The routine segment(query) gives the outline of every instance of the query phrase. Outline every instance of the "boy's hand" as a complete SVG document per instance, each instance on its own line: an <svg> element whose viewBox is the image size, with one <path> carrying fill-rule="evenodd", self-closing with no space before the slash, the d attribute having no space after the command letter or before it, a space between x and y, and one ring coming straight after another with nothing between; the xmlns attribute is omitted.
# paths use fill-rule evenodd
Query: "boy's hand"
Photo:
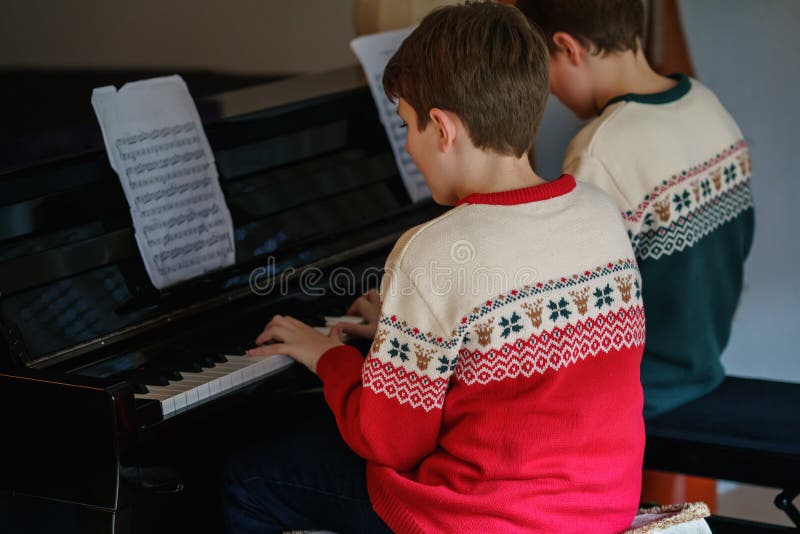
<svg viewBox="0 0 800 534"><path fill-rule="evenodd" d="M376 334L381 308L380 298L376 289L372 289L354 301L347 311L347 315L354 316L358 316L364 318L365 324L360 324L344 322L338 323L331 328L331 338L340 339L342 334L347 334L369 339L373 338Z"/></svg>
<svg viewBox="0 0 800 534"><path fill-rule="evenodd" d="M288 355L304 365L316 374L317 363L323 354L329 349L342 344L331 330L330 338L318 332L308 325L292 317L277 315L266 325L263 331L255 340L257 347L246 351L251 356L266 356L280 354Z"/></svg>

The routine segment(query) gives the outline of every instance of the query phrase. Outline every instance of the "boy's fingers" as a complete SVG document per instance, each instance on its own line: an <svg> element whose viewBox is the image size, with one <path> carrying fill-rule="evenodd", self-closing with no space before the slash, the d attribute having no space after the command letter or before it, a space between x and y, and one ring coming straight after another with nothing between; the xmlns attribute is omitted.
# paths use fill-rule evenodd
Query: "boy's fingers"
<svg viewBox="0 0 800 534"><path fill-rule="evenodd" d="M285 324L289 322L290 322L291 317L282 315L275 315L272 319L268 324L267 326L274 325L272 324L279 325Z"/></svg>
<svg viewBox="0 0 800 534"><path fill-rule="evenodd" d="M270 320L263 329L261 334L256 338L255 343L258 344L264 343L263 342L262 338L268 329L277 324L282 324L284 320L282 315L275 315Z"/></svg>
<svg viewBox="0 0 800 534"><path fill-rule="evenodd" d="M341 326L347 323L338 323L331 327L328 336L330 338L340 342L342 341L342 336L344 332Z"/></svg>
<svg viewBox="0 0 800 534"><path fill-rule="evenodd" d="M285 321L290 325L304 327L308 326L307 324L302 321L291 316L285 316Z"/></svg>
<svg viewBox="0 0 800 534"><path fill-rule="evenodd" d="M344 333L355 335L359 337L366 338L372 337L374 333L372 325L366 324L358 324L341 322L343 323L337 323L332 329L338 330L339 334Z"/></svg>
<svg viewBox="0 0 800 534"><path fill-rule="evenodd" d="M347 311L346 314L347 315L355 316L360 315L358 306L358 302L364 297L358 297L350 306Z"/></svg>
<svg viewBox="0 0 800 534"><path fill-rule="evenodd" d="M380 297L376 289L372 289L366 293L365 296L367 300L371 303L375 305L379 305L380 301Z"/></svg>
<svg viewBox="0 0 800 534"><path fill-rule="evenodd" d="M374 305L365 297L361 297L354 303L357 313L353 314L360 316L364 318L368 317L374 309Z"/></svg>
<svg viewBox="0 0 800 534"><path fill-rule="evenodd" d="M271 322L259 336L255 339L255 344L258 345L269 342L286 342L290 330L287 327L281 324L274 324Z"/></svg>
<svg viewBox="0 0 800 534"><path fill-rule="evenodd" d="M270 356L280 354L287 354L288 350L286 344L273 344L269 345L264 345L250 349L246 352L248 356Z"/></svg>

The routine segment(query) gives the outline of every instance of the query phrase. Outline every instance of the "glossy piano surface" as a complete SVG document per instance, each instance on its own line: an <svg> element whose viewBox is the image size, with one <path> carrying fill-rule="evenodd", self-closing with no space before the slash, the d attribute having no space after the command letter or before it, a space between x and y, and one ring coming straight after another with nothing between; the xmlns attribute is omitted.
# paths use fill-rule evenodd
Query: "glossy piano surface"
<svg viewBox="0 0 800 534"><path fill-rule="evenodd" d="M412 204L404 190L375 108L358 68L348 68L328 73L296 78L226 94L202 104L215 107L220 120L204 125L216 158L222 187L234 221L237 262L230 268L158 292L148 280L133 237L130 215L118 180L101 150L0 174L0 402L11 408L0 458L0 490L80 504L86 516L115 518L110 522L89 520L91 531L125 531L124 511L130 506L129 491L142 485L143 466L162 463L186 436L215 432L215 426L252 416L247 395L274 400L285 392L316 385L312 375L282 361L251 361L240 355L274 313L292 314L320 326L324 315L342 315L352 298L378 283L385 256L400 233L443 212L431 202ZM210 444L225 443L224 436L215 435ZM240 409L231 417L230 405Z"/></svg>

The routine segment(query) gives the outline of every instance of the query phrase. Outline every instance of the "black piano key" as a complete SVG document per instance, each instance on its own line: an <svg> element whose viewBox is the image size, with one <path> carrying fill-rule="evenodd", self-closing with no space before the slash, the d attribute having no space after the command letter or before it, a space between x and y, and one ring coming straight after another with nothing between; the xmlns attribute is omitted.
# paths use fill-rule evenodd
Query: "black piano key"
<svg viewBox="0 0 800 534"><path fill-rule="evenodd" d="M237 345L232 345L225 348L219 352L224 356L246 356L247 350L244 345L236 344Z"/></svg>
<svg viewBox="0 0 800 534"><path fill-rule="evenodd" d="M175 367L178 372L188 372L197 373L202 372L203 368L200 362L188 356L187 357L179 358L175 360Z"/></svg>
<svg viewBox="0 0 800 534"><path fill-rule="evenodd" d="M148 363L143 368L144 371L165 377L169 381L179 381L183 379L179 369L176 366L174 362L170 361L166 358L161 358Z"/></svg>
<svg viewBox="0 0 800 534"><path fill-rule="evenodd" d="M197 359L198 363L204 368L212 368L216 366L215 357L213 354L200 354Z"/></svg>
<svg viewBox="0 0 800 534"><path fill-rule="evenodd" d="M146 385L138 380L131 379L127 379L126 382L132 386L134 393L139 394L145 394L150 392Z"/></svg>
<svg viewBox="0 0 800 534"><path fill-rule="evenodd" d="M228 360L223 359L225 355L246 355L246 346L252 345L255 336L242 343L240 340L249 336L237 336L237 341L224 342L210 342L204 345L199 352L204 355L212 355L215 362L223 363Z"/></svg>
<svg viewBox="0 0 800 534"><path fill-rule="evenodd" d="M148 385L161 386L165 386L169 384L168 378L162 373L152 371L143 369L138 369L136 370L130 371L124 374L122 378L129 382L138 384L145 387ZM143 393L145 392L137 391L137 393Z"/></svg>

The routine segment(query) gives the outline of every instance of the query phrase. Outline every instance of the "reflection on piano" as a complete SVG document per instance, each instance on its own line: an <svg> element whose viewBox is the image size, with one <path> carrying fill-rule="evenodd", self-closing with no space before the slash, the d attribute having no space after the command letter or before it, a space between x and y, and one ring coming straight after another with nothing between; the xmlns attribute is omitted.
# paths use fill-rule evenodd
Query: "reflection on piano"
<svg viewBox="0 0 800 534"><path fill-rule="evenodd" d="M349 68L228 93L206 103L219 107L221 119L205 127L217 161L221 184L234 221L237 265L158 292L148 280L134 240L129 212L118 180L101 149L0 174L0 396L5 412L0 468L0 491L76 505L80 532L127 532L131 527L130 512L144 488L162 487L147 477L151 467L169 463L172 454L198 435L197 449L210 449L225 441L236 424L261 426L246 418L262 408L248 410L242 391L285 407L282 395L318 385L312 375L285 357L249 358L244 352L273 313L291 314L323 328L325 315L341 315L354 297L379 281L376 275L393 243L403 231L443 212L430 202L411 204L400 180L391 151L359 69ZM304 275L347 268L354 283L330 286L331 277L312 277L313 292L299 290ZM250 290L250 275L258 267L267 279L282 280L267 293ZM169 487L178 493L181 479Z"/></svg>

